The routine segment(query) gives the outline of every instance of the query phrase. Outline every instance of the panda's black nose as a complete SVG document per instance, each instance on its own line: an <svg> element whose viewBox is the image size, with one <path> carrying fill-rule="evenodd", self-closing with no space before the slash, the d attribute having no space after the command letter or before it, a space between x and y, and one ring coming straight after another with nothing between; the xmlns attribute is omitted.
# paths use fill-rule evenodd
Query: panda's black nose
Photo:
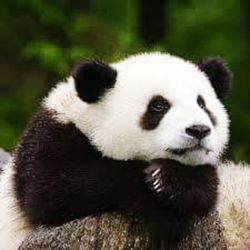
<svg viewBox="0 0 250 250"><path fill-rule="evenodd" d="M193 125L193 126L186 128L186 133L191 136L198 139L202 139L207 136L211 133L211 129L207 126L203 125Z"/></svg>

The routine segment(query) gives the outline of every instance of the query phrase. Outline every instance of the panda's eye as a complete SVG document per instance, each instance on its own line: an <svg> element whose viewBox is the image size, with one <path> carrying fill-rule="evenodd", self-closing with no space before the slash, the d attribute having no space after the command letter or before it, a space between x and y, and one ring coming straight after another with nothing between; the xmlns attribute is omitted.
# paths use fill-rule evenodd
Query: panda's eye
<svg viewBox="0 0 250 250"><path fill-rule="evenodd" d="M171 105L163 96L159 95L155 96L153 96L151 100L149 102L146 111L142 117L140 121L141 125L142 128L146 130L151 130L156 129L162 119L171 107Z"/></svg>
<svg viewBox="0 0 250 250"><path fill-rule="evenodd" d="M157 113L161 113L166 111L170 108L170 104L169 103L166 99L161 96L157 96L153 98L149 105L149 109L154 112Z"/></svg>
<svg viewBox="0 0 250 250"><path fill-rule="evenodd" d="M206 104L204 99L202 99L204 98L199 95L197 98L197 102L199 106L203 109L207 108L206 107Z"/></svg>
<svg viewBox="0 0 250 250"><path fill-rule="evenodd" d="M151 110L155 111L156 112L161 112L165 109L165 105L164 107L163 103L159 102L157 102L155 103L150 106Z"/></svg>

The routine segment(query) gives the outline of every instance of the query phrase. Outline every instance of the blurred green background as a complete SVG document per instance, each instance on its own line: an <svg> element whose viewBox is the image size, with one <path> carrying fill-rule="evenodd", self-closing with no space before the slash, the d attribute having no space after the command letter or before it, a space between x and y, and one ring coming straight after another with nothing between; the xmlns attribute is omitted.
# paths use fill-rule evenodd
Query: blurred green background
<svg viewBox="0 0 250 250"><path fill-rule="evenodd" d="M137 52L157 50L169 52L194 61L204 56L218 55L224 58L234 73L234 86L232 94L226 105L229 110L232 121L231 128L231 145L228 155L233 160L250 160L250 86L249 82L250 52L250 1L226 0L156 0L152 1L138 0L84 0L80 1L60 0L0 0L0 146L8 150L13 149L28 119L34 112L41 99L52 85L68 74L73 62L86 57L93 57L109 61L114 61L126 55Z"/></svg>

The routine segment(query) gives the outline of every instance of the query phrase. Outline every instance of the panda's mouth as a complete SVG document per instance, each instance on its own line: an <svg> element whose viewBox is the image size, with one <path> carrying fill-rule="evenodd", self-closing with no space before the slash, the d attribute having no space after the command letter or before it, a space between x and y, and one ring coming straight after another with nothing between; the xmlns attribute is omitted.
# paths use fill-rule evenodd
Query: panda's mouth
<svg viewBox="0 0 250 250"><path fill-rule="evenodd" d="M199 150L203 150L202 149L206 151L207 154L210 151L199 144L196 145L191 147L176 149L168 149L169 152L175 155L181 156L187 153L189 153L193 151Z"/></svg>

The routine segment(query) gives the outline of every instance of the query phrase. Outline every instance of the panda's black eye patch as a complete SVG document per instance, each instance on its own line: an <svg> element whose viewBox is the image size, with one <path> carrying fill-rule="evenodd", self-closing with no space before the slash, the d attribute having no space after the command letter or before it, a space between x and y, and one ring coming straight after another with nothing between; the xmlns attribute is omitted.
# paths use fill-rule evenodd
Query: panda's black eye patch
<svg viewBox="0 0 250 250"><path fill-rule="evenodd" d="M198 105L203 109L207 108L206 107L206 105L205 101L201 95L198 95L197 100Z"/></svg>
<svg viewBox="0 0 250 250"><path fill-rule="evenodd" d="M169 102L163 97L159 95L152 97L147 107L147 109L142 118L141 123L143 129L150 130L155 129L158 125L163 117L170 108L171 106Z"/></svg>
<svg viewBox="0 0 250 250"><path fill-rule="evenodd" d="M215 126L216 124L217 123L215 118L211 111L206 107L206 104L204 98L200 95L198 95L197 100L197 102L200 107L201 108L206 112L210 119L213 125Z"/></svg>

